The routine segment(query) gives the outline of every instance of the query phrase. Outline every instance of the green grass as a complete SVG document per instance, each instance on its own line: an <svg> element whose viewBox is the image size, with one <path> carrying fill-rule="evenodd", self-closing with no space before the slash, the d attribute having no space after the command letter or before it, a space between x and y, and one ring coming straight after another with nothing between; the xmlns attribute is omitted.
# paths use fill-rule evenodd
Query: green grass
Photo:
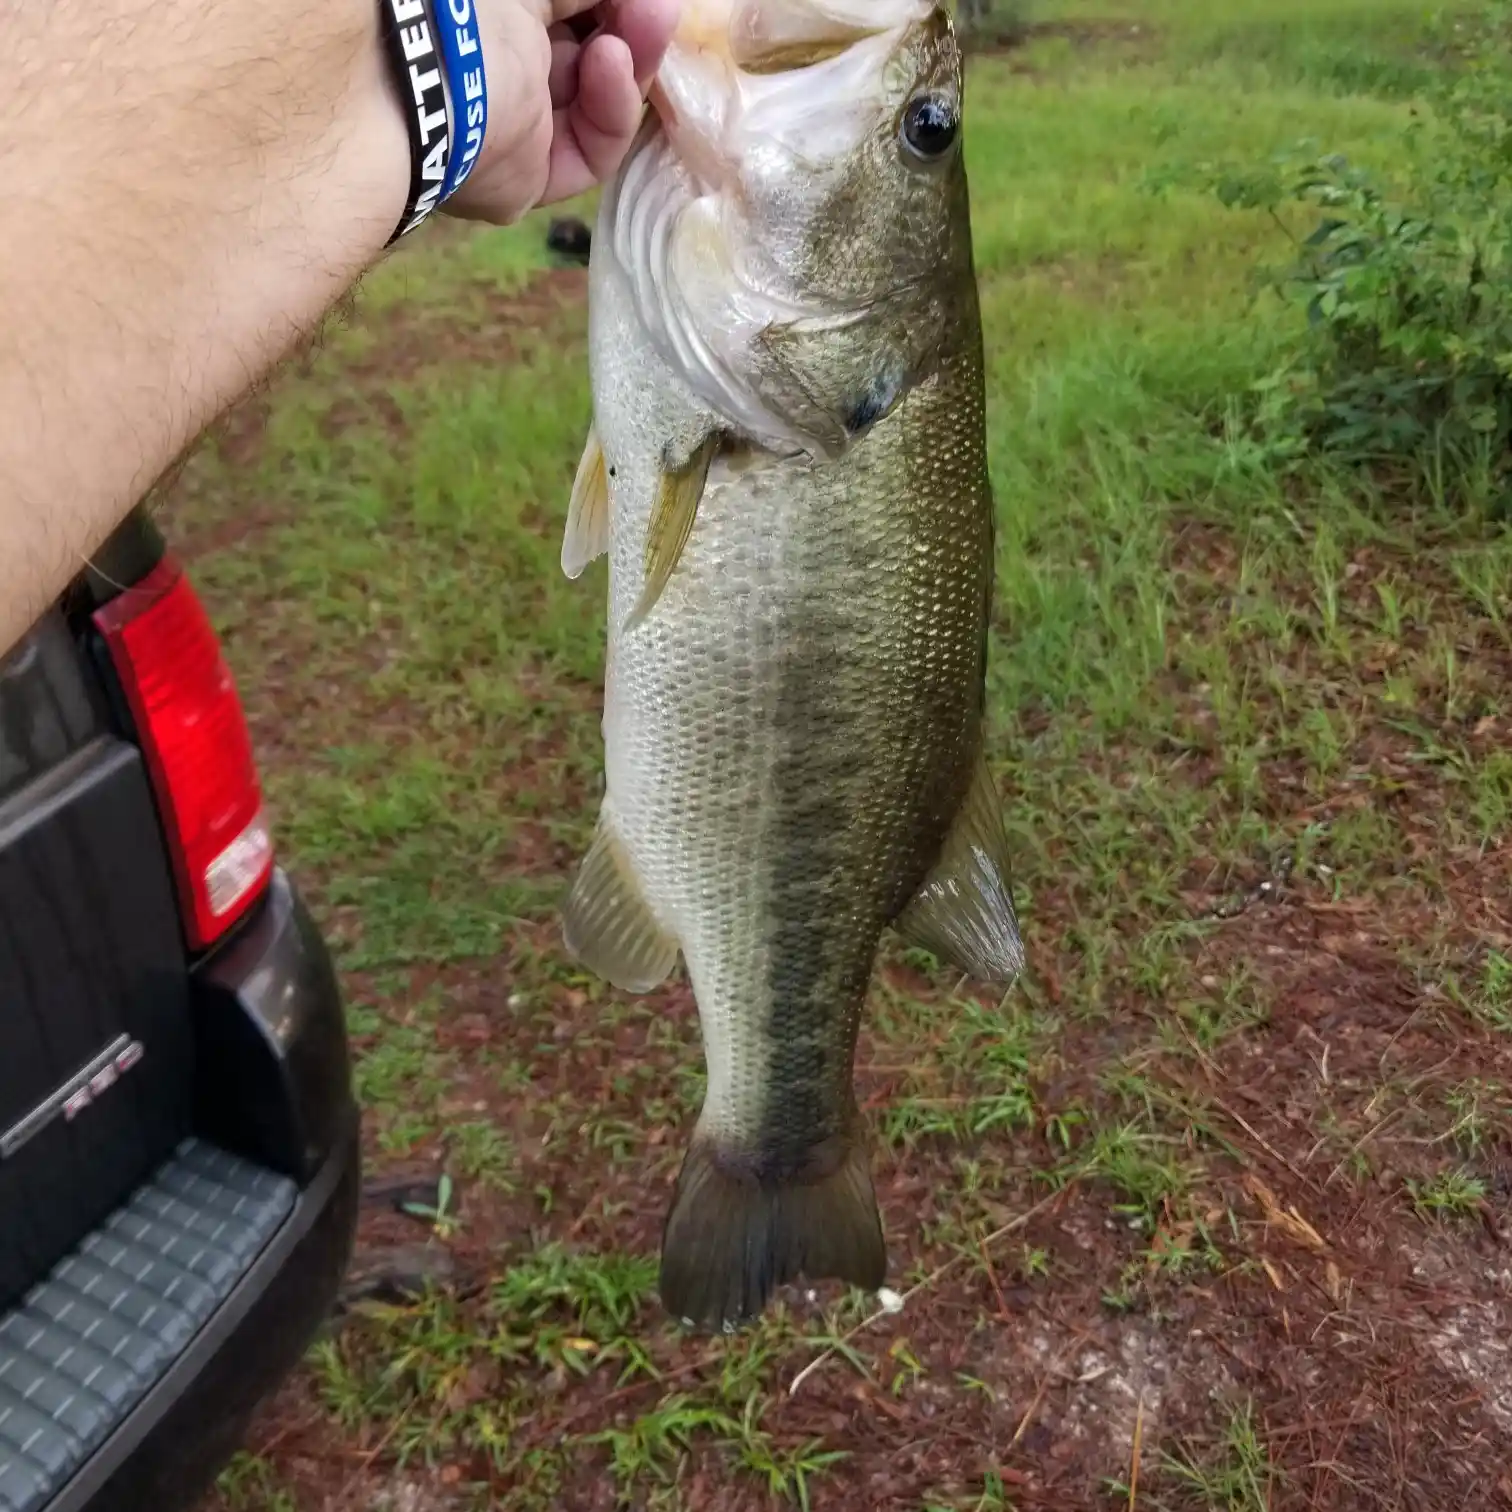
<svg viewBox="0 0 1512 1512"><path fill-rule="evenodd" d="M1421 1181L1409 1181L1408 1188L1415 1208L1423 1217L1438 1219L1462 1219L1477 1214L1486 1200L1488 1189L1487 1180L1462 1168L1444 1171Z"/></svg>
<svg viewBox="0 0 1512 1512"><path fill-rule="evenodd" d="M1473 976L1469 987L1465 986L1457 974L1447 975L1444 982L1445 989L1454 1002L1464 1010L1471 1019L1500 1034L1512 1034L1512 957L1494 950L1486 953L1477 979Z"/></svg>
<svg viewBox="0 0 1512 1512"><path fill-rule="evenodd" d="M1201 1457L1174 1456L1167 1464L1173 1479L1189 1492L1189 1503L1208 1512L1268 1512L1273 1506L1279 1478L1250 1404L1233 1411L1216 1451Z"/></svg>
<svg viewBox="0 0 1512 1512"><path fill-rule="evenodd" d="M218 1493L229 1512L297 1512L297 1505L288 1489L281 1485L276 1471L264 1458L239 1451L220 1476L217 1485Z"/></svg>
<svg viewBox="0 0 1512 1512"><path fill-rule="evenodd" d="M1001 541L990 681L993 760L1006 796L1032 970L1002 1005L976 997L920 955L891 951L867 1018L860 1076L884 1174L909 1195L886 1212L898 1288L921 1288L900 1319L852 1335L867 1298L780 1307L755 1334L704 1354L668 1334L652 1297L656 1228L703 1078L685 1001L626 1002L565 960L552 921L569 869L591 833L601 768L602 564L572 585L557 566L566 502L589 416L582 306L546 275L539 216L516 230L423 237L370 278L358 316L273 389L257 444L217 443L193 462L170 516L194 557L252 713L280 841L339 948L374 1163L432 1161L464 1196L442 1228L485 1275L480 1289L371 1312L317 1352L311 1381L326 1423L379 1460L457 1470L456 1492L520 1510L559 1504L589 1465L623 1506L678 1508L692 1483L796 1506L845 1504L877 1452L869 1392L895 1405L900 1443L960 1421L955 1463L912 1471L909 1507L1010 1508L1008 1465L1037 1464L1026 1412L1047 1369L1012 1350L1063 1315L1156 1330L1186 1306L1225 1307L1218 1285L1254 1285L1267 1305L1301 1307L1243 1182L1256 1169L1323 1230L1397 1173L1387 1206L1404 1242L1481 1210L1503 1152L1512 1068L1512 957L1490 931L1512 829L1506 668L1512 664L1512 539L1449 513L1430 486L1388 498L1336 473L1277 478L1239 424L1243 395L1298 335L1298 313L1252 297L1255 266L1286 251L1268 217L1224 209L1186 173L1196 161L1259 162L1305 138L1407 178L1413 98L1429 71L1456 65L1457 6L1434 16L1393 0L1040 0L1024 50L973 62L969 141L990 373L991 457ZM1149 1505L1259 1512L1281 1481L1256 1415L1193 1400L1179 1426L1146 1425ZM1090 1247L1060 1242L1059 1221L995 1241L1030 1203L1057 1193L1083 1214ZM276 1470L249 1459L222 1486L224 1506L285 1505ZM829 1344L825 1380L847 1382L810 1414L786 1383ZM1064 1410L1058 1387L1034 1411Z"/></svg>

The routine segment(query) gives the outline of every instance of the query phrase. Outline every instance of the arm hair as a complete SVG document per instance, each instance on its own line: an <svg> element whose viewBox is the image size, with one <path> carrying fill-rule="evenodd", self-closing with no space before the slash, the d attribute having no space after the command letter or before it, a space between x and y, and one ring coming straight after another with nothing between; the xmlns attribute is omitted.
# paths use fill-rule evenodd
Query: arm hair
<svg viewBox="0 0 1512 1512"><path fill-rule="evenodd" d="M214 419L306 337L378 256L402 209L409 172L407 138L381 53L375 0L213 0L0 0L0 50L10 77L0 97L0 181L7 189L0 221L0 655L15 642L152 484Z"/></svg>

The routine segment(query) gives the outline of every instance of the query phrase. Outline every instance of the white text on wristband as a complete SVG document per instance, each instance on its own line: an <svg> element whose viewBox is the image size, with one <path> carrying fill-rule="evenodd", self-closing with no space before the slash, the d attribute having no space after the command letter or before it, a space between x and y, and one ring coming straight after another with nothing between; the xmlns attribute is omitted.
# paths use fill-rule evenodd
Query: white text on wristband
<svg viewBox="0 0 1512 1512"><path fill-rule="evenodd" d="M411 181L404 214L390 240L390 245L422 224L442 199L452 155L452 106L433 14L427 0L382 0L383 29L402 108L405 112L411 148Z"/></svg>
<svg viewBox="0 0 1512 1512"><path fill-rule="evenodd" d="M454 139L449 172L441 197L444 203L466 181L480 154L487 130L488 102L482 50L478 34L474 0L435 0L437 31L446 68L448 89L452 106Z"/></svg>

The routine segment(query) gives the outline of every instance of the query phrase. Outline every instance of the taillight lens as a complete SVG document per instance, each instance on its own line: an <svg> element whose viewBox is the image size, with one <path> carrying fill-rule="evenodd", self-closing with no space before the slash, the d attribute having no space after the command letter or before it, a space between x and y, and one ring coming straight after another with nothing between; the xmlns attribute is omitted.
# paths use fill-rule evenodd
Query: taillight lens
<svg viewBox="0 0 1512 1512"><path fill-rule="evenodd" d="M151 574L96 613L95 622L107 644L134 719L167 833L191 948L205 949L226 933L265 889L275 863L249 733L235 685L206 611L178 562L167 556Z"/></svg>

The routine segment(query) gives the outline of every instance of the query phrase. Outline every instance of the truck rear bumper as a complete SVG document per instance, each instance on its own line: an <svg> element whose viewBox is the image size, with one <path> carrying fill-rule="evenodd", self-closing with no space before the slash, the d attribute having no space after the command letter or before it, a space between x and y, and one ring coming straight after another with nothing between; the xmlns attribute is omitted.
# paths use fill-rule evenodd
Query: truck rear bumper
<svg viewBox="0 0 1512 1512"><path fill-rule="evenodd" d="M360 1188L357 1126L354 1118L348 1134L310 1186L295 1195L289 1216L183 1350L53 1498L40 1504L44 1512L181 1512L201 1497L239 1445L253 1411L299 1362L332 1306L350 1257Z"/></svg>
<svg viewBox="0 0 1512 1512"><path fill-rule="evenodd" d="M311 1181L342 1134L352 1103L350 1056L339 986L330 951L291 880L278 870L258 911L225 945L196 967L192 979L196 1068L195 1131L213 1143L304 1184Z"/></svg>
<svg viewBox="0 0 1512 1512"><path fill-rule="evenodd" d="M194 973L197 1108L194 1135L8 1314L0 1314L0 1512L181 1512L194 1504L238 1447L252 1413L296 1366L332 1307L351 1256L361 1184L360 1119L352 1094L342 1002L330 954L291 883L280 872L254 919Z"/></svg>

